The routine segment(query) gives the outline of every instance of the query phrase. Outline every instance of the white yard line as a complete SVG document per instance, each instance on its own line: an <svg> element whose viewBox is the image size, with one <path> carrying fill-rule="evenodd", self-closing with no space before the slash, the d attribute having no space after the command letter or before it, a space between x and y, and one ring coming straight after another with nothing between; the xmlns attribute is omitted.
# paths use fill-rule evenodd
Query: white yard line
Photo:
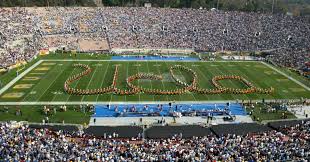
<svg viewBox="0 0 310 162"><path fill-rule="evenodd" d="M223 73L221 69L218 68L218 66L215 66L215 69L222 75L227 75L227 73ZM229 95L234 98L236 97L236 95L229 93L225 93L228 95ZM236 84L233 83L231 79L229 79L229 82L236 87L237 87ZM250 98L246 96L245 96L248 100ZM225 67L224 69L226 69Z"/></svg>
<svg viewBox="0 0 310 162"><path fill-rule="evenodd" d="M198 101L193 93L193 92L188 91L188 93L192 95L192 97L196 100L194 101ZM179 74L182 75L181 71L180 70L179 68L178 70ZM179 98L181 99L180 96L179 94ZM182 66L184 66L183 64ZM187 67L186 65L185 67ZM169 67L168 66L168 68L169 68ZM185 82L186 82L186 81L185 80Z"/></svg>
<svg viewBox="0 0 310 162"><path fill-rule="evenodd" d="M127 63L127 64L126 68L127 66L126 70L126 80L129 76L128 75L128 68L129 70L128 65L130 63ZM125 101L127 101L127 95L125 95ZM126 82L126 86L127 88L127 84Z"/></svg>
<svg viewBox="0 0 310 162"><path fill-rule="evenodd" d="M205 77L205 80L209 80L203 72L203 71L200 70L200 68L195 67L202 75L204 79ZM211 72L213 71L208 69L208 72L210 72L212 76L216 76ZM214 95L220 96L220 94L216 94ZM213 85L212 84L213 88L215 88L217 87L213 87L215 86ZM207 88L202 88L205 89L209 89ZM205 94L203 95L207 95L209 94ZM204 65L203 67L205 67ZM211 87L210 89L212 89ZM199 80L198 81L199 83ZM208 98L208 97L207 96L207 98Z"/></svg>
<svg viewBox="0 0 310 162"><path fill-rule="evenodd" d="M146 61L151 62L259 62L257 61L233 61L229 60L225 61L221 60L223 61L202 61L196 60L198 61L190 60L185 60L181 61L177 60L102 60L94 59L82 60L66 59L50 59L48 60L42 60L45 61L72 61L85 62L89 61L98 62L110 62L108 61L115 62L148 62Z"/></svg>
<svg viewBox="0 0 310 162"><path fill-rule="evenodd" d="M78 101L66 102L67 101L61 102L51 102L47 101L49 102L0 102L0 105L72 105L87 104L98 105L117 104L167 104L167 101L139 101L121 102L115 101L111 102L107 101L108 102L93 102L95 101L87 102L82 102ZM195 104L220 103L228 103L226 102L237 103L236 100L211 100L209 101L175 101L175 104L187 104L191 103ZM269 100L264 100L267 102L273 102L292 101L300 101L300 99L271 99ZM257 102L261 102L261 100L244 100L244 102L248 102L251 101L252 103Z"/></svg>
<svg viewBox="0 0 310 162"><path fill-rule="evenodd" d="M101 83L100 87L101 89L104 82L106 76L110 63L109 61L108 64L106 67L105 73L104 74L103 79ZM96 101L98 101L98 97L101 95L99 93L96 98Z"/></svg>
<svg viewBox="0 0 310 162"><path fill-rule="evenodd" d="M148 73L150 73L149 70L149 66L147 61L147 67ZM149 81L151 85L151 89L153 89L152 82L152 80ZM155 100L154 95L152 95L153 101Z"/></svg>
<svg viewBox="0 0 310 162"><path fill-rule="evenodd" d="M251 93L257 97L255 98L261 98L259 94L255 93ZM243 73L240 69L239 67L238 69L235 69L240 73L238 75L244 74ZM243 66L240 68L244 68L245 71L248 72L249 71L248 68L245 67L245 68ZM242 95L246 95L246 96L249 100L249 97L245 94ZM248 81L252 78L250 78L246 80L248 80ZM263 83L265 85L269 87L269 86ZM257 83L256 86L258 86ZM246 76L248 77L247 74ZM242 82L242 84L243 84L243 83ZM246 86L247 88L247 85Z"/></svg>
<svg viewBox="0 0 310 162"><path fill-rule="evenodd" d="M230 79L229 78L229 82L237 88L238 86ZM222 73L222 72L218 67L214 67L218 70L216 71L220 71L221 75L227 75L226 73ZM250 98L246 95L244 94L238 94L241 95L247 98L248 99ZM232 97L235 97L236 95L231 94ZM237 70L242 73L239 69ZM228 75L233 75L234 74L230 74ZM225 67L222 68L227 69ZM254 93L256 96L258 95ZM227 70L229 70L228 68Z"/></svg>
<svg viewBox="0 0 310 162"><path fill-rule="evenodd" d="M109 106L112 101L113 94L111 94L110 97L110 99L108 103L109 103ZM113 93L113 92L112 91L112 93Z"/></svg>
<svg viewBox="0 0 310 162"><path fill-rule="evenodd" d="M164 91L166 89L163 82L164 77L161 81ZM159 73L160 74L161 74L161 70L160 72L158 65L156 68ZM167 97L166 95L166 100L169 101L168 95ZM159 64L157 62L156 60L156 64ZM160 102L160 101L159 100L159 102Z"/></svg>
<svg viewBox="0 0 310 162"><path fill-rule="evenodd" d="M141 92L138 93L139 97L139 103L141 100ZM141 87L140 84L139 79L136 81L138 82L138 86ZM139 74L139 66L136 66L136 67L138 71ZM128 66L127 67L128 69Z"/></svg>
<svg viewBox="0 0 310 162"><path fill-rule="evenodd" d="M261 63L265 65L275 71L284 76L293 81L307 90L310 91L310 88L304 84L300 82L294 78L279 70L267 63L261 61Z"/></svg>
<svg viewBox="0 0 310 162"><path fill-rule="evenodd" d="M15 78L6 85L0 90L0 95L2 94L13 85L28 73L44 61L42 60L38 61L38 62L34 64L30 67Z"/></svg>
<svg viewBox="0 0 310 162"><path fill-rule="evenodd" d="M49 85L37 99L37 102L46 92L46 91L50 90L49 89L60 76L63 72L65 69L64 67L63 70L59 73L58 74L55 78L51 84L49 84ZM29 95L28 93L28 95L24 97L23 102ZM53 68L57 68L57 66L58 65L55 65L56 67ZM36 85L38 85L37 83Z"/></svg>
<svg viewBox="0 0 310 162"><path fill-rule="evenodd" d="M109 106L112 101L113 95L113 94L111 94L110 97ZM113 74L112 79L113 77L115 73L115 70L117 65L112 66L115 67L113 72L112 74L112 76ZM112 84L113 84L113 80L112 80ZM112 93L114 93L113 91Z"/></svg>
<svg viewBox="0 0 310 162"><path fill-rule="evenodd" d="M75 89L77 87L83 77L79 79L74 87ZM66 100L67 103L68 101L72 95L69 95L67 99ZM90 63L86 64L89 65L89 64ZM81 101L82 100L78 101L81 102ZM74 70L74 69L73 68L73 70ZM87 103L86 102L86 104L87 104Z"/></svg>
<svg viewBox="0 0 310 162"><path fill-rule="evenodd" d="M72 76L73 73L75 69L74 67L69 76L69 77ZM58 95L54 95L53 100L52 98L51 102L54 102L54 100L57 96ZM65 93L65 92L64 91L64 93Z"/></svg>
<svg viewBox="0 0 310 162"><path fill-rule="evenodd" d="M87 87L85 88L88 89L90 84L91 83L94 76L96 72L98 67L96 66L95 70L93 71L92 76L89 82L88 83ZM83 95L82 99L80 100L82 101L85 99L83 98L87 95Z"/></svg>

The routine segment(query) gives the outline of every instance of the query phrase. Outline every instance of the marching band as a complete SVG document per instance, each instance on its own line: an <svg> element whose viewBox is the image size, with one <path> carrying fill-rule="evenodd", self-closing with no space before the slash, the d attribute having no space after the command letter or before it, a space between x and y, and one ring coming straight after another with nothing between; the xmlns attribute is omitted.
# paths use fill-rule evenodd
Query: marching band
<svg viewBox="0 0 310 162"><path fill-rule="evenodd" d="M114 93L118 95L131 95L136 94L141 92L143 93L155 95L179 95L184 94L188 92L194 92L202 94L219 94L223 93L242 94L258 93L265 94L270 94L274 92L274 88L272 87L264 89L255 87L251 82L240 76L234 75L222 75L216 76L212 78L212 83L216 89L204 89L197 86L198 81L198 77L195 71L187 67L179 65L176 65L170 68L170 73L175 82L184 87L183 88L172 90L149 89L140 87L133 84L132 82L139 79L157 80L161 80L164 78L160 75L156 75L144 73L140 73L127 77L126 82L130 90L123 90L116 88L118 77L119 68L116 65L113 77L112 85L104 88L92 89L79 89L71 88L69 85L75 81L89 74L92 70L88 65L80 64L74 64L74 67L77 67L85 69L84 71L78 74L74 75L70 77L66 80L64 85L64 89L67 93L77 95L92 95L108 93ZM237 80L241 82L248 87L245 89L240 89L223 87L218 81L227 79ZM185 71L189 73L193 76L190 83L187 83L178 79L174 73L174 70L181 70Z"/></svg>

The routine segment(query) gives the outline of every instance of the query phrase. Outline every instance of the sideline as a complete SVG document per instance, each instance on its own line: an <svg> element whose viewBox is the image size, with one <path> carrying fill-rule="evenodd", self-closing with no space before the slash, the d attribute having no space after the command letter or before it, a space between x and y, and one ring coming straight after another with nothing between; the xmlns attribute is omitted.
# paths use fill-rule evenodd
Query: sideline
<svg viewBox="0 0 310 162"><path fill-rule="evenodd" d="M241 100L211 100L207 101L173 101L175 102L169 101L130 101L126 102L112 101L99 101L101 102L92 101L86 102L88 101L73 101L65 102L67 101L57 102L0 102L0 105L73 105L88 104L97 105L126 104L166 104L170 102L173 104L210 104L225 103L229 102L233 104L236 103L241 103ZM270 100L265 100L265 102L285 102L287 101L298 102L301 100L299 99L268 99ZM257 102L261 102L263 100L243 100L245 104L246 103L251 101L253 103Z"/></svg>
<svg viewBox="0 0 310 162"><path fill-rule="evenodd" d="M41 60L37 62L23 72L15 78L12 80L7 84L0 90L0 95L1 95L14 84L23 77L37 66L43 62L43 60Z"/></svg>
<svg viewBox="0 0 310 162"><path fill-rule="evenodd" d="M304 84L300 82L294 78L279 70L269 64L265 62L261 62L261 63L277 72L282 75L293 81L307 90L310 91L310 88Z"/></svg>
<svg viewBox="0 0 310 162"><path fill-rule="evenodd" d="M41 61L65 61L82 62L88 62L92 61L93 62L260 62L255 60L251 61L246 61L240 60L241 61L232 60L234 61L230 60L213 61L209 61L193 60L182 60L184 61L176 60L106 60L90 59L83 59L79 60L71 59L44 59Z"/></svg>

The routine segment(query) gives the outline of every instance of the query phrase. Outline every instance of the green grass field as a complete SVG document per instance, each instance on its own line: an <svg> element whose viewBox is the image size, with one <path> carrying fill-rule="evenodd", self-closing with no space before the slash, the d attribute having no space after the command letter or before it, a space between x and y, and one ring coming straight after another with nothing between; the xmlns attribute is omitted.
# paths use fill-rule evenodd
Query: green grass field
<svg viewBox="0 0 310 162"><path fill-rule="evenodd" d="M23 106L0 106L0 121L24 121L40 123L46 116L43 111L43 106L39 105L24 106L23 104ZM54 107L58 110L56 114L52 113L48 115L50 124L51 123L62 123L63 121L66 123L84 124L84 123L88 124L90 119L90 116L93 114L90 112L84 112L86 113L81 112L79 106L68 106L66 112L61 112L59 106L50 106L48 107L53 111ZM22 113L22 115L16 115L16 110L20 110ZM6 111L5 107L8 109Z"/></svg>
<svg viewBox="0 0 310 162"><path fill-rule="evenodd" d="M267 107L269 107L269 105L261 103L256 103L258 104L254 104L254 108L250 108L248 105L247 112L251 112L252 115L251 116L254 121L263 122L261 121L270 120L287 119L296 119L296 118L292 112L284 110L279 110L267 112ZM282 114L283 115L287 116L285 117L287 118L283 118Z"/></svg>
<svg viewBox="0 0 310 162"><path fill-rule="evenodd" d="M59 59L57 60L48 60L44 61L30 71L0 95L0 102L101 102L118 101L122 102L131 101L203 101L238 100L281 99L291 99L310 98L309 91L286 77L260 62L173 62L151 61L118 61L98 60L94 61L80 60L66 61ZM137 73L150 73L163 76L163 80L150 80L142 79L134 82L134 84L146 88L171 90L180 88L172 78L169 72L170 67L176 65L181 65L190 68L196 72L198 76L198 86L202 88L206 88L210 89L214 88L211 82L212 77L219 75L238 75L243 77L254 84L254 86L261 88L267 88L272 87L276 90L271 94L224 94L204 95L191 92L181 95L152 95L141 93L133 95L118 95L110 93L108 94L79 96L67 94L64 90L64 82L72 75L82 72L82 69L73 67L75 63L80 63L88 65L92 68L92 72L88 75L76 81L71 85L73 88L90 89L110 86L112 82L115 66L119 65L119 71L117 83L117 88L124 89L128 89L126 82L126 78ZM223 80L219 83L226 87L237 88L245 88L244 84L235 80ZM191 77L188 73L179 70L175 72L178 78L188 82Z"/></svg>

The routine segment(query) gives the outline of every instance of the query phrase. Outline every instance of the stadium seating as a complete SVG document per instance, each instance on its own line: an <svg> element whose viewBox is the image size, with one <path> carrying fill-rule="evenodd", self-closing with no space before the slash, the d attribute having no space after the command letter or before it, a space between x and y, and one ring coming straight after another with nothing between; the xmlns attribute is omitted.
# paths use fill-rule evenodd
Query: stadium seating
<svg viewBox="0 0 310 162"><path fill-rule="evenodd" d="M183 49L191 49L203 51L262 51L271 50L274 54L269 58L279 64L294 67L299 67L303 65L307 57L309 57L310 27L309 20L305 17L295 17L283 15L278 15L255 13L211 11L206 10L186 9L142 8L121 8L117 7L101 8L67 8L60 7L56 8L4 8L0 9L1 21L0 34L1 38L0 49L0 61L2 67L7 67L20 61L29 60L37 54L40 49L56 49L65 46L67 50L91 51L108 51L113 49L134 48L160 48Z"/></svg>
<svg viewBox="0 0 310 162"><path fill-rule="evenodd" d="M105 127L89 128L84 131L65 131L57 130L59 127L48 126L38 126L16 125L16 123L0 123L0 161L107 161L139 161L143 160L152 161L254 161L262 161L266 160L273 161L303 161L310 160L310 147L309 143L310 131L310 122L305 121L298 124L285 127L281 127L276 131L264 126L260 126L253 124L226 125L207 128L199 126L163 126L164 128L157 126L147 129L145 133L147 139L143 140L137 136L132 138L126 135L142 132L142 128L126 127ZM97 136L91 135L88 132L96 132ZM259 132L255 131L260 128ZM193 137L195 135L200 137Z"/></svg>

